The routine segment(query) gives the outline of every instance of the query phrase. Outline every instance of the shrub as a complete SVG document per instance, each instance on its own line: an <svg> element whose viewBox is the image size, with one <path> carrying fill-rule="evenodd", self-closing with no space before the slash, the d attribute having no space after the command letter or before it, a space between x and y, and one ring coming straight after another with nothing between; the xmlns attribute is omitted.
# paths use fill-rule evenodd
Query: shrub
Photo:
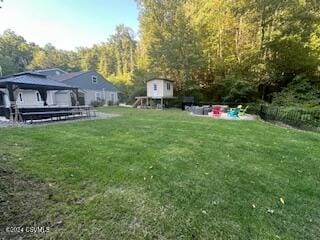
<svg viewBox="0 0 320 240"><path fill-rule="evenodd" d="M319 106L320 102L320 87L317 79L312 79L304 75L300 75L295 78L292 83L289 84L288 87L279 93L273 94L274 98L273 97L272 105L283 106L291 106L307 108Z"/></svg>
<svg viewBox="0 0 320 240"><path fill-rule="evenodd" d="M94 101L93 101L89 104L92 106L96 108L97 107L99 107L104 106L105 102L103 99L98 100Z"/></svg>

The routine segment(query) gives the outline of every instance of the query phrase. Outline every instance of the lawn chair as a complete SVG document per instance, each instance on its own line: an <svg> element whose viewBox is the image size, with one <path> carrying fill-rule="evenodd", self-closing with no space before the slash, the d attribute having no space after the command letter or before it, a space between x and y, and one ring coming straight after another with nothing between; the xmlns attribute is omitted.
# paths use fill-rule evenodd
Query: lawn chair
<svg viewBox="0 0 320 240"><path fill-rule="evenodd" d="M239 118L240 108L231 108L228 112L228 114L227 112L228 117L237 118Z"/></svg>
<svg viewBox="0 0 320 240"><path fill-rule="evenodd" d="M246 110L247 111L249 106L246 106L244 109L240 109L240 114L238 115L243 116L246 114Z"/></svg>
<svg viewBox="0 0 320 240"><path fill-rule="evenodd" d="M213 117L220 117L222 112L221 107L219 106L214 106L212 109L212 113Z"/></svg>

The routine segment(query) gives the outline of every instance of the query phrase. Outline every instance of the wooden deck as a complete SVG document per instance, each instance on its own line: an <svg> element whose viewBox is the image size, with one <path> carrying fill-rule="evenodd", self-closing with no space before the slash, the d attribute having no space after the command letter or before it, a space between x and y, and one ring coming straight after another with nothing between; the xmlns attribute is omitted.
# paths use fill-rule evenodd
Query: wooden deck
<svg viewBox="0 0 320 240"><path fill-rule="evenodd" d="M43 107L21 107L17 109L17 113L13 112L11 116L5 116L8 118L13 119L14 123L18 121L27 123L28 122L32 123L38 120L49 120L54 121L71 119L83 117L95 117L95 112L92 107L86 106L59 107L55 106L45 106ZM8 108L7 113L11 114Z"/></svg>

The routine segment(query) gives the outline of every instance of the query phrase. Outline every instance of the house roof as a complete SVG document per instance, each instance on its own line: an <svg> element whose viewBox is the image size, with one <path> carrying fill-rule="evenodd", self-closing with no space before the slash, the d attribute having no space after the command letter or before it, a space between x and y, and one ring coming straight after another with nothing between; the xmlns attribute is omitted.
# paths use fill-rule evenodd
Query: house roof
<svg viewBox="0 0 320 240"><path fill-rule="evenodd" d="M59 68L50 68L52 69L47 69L37 70L34 72L38 73L48 76L54 76L62 74L64 74L69 73Z"/></svg>
<svg viewBox="0 0 320 240"><path fill-rule="evenodd" d="M164 78L159 78L155 77L153 78L152 78L146 81L148 82L154 80L162 80L171 82L175 82L172 80Z"/></svg>
<svg viewBox="0 0 320 240"><path fill-rule="evenodd" d="M52 76L50 76L50 78L55 80L58 81L63 81L74 78L90 71L83 71L81 72L73 72L60 75Z"/></svg>
<svg viewBox="0 0 320 240"><path fill-rule="evenodd" d="M81 89L86 90L100 90L104 89L106 91L111 91L115 92L119 91L117 89L112 83L105 79L94 71L85 71L81 72L75 72L49 77L55 80L63 82L71 86L75 86ZM96 84L92 84L92 81L91 76L96 76L98 77L98 81Z"/></svg>
<svg viewBox="0 0 320 240"><path fill-rule="evenodd" d="M72 87L62 82L59 82L52 79L47 78L46 76L38 73L28 72L23 72L21 73L20 73L5 77L1 79L0 80L0 87L6 87L8 83L16 85L20 88L25 89L36 89L40 88L50 90L66 90L77 89L74 87Z"/></svg>

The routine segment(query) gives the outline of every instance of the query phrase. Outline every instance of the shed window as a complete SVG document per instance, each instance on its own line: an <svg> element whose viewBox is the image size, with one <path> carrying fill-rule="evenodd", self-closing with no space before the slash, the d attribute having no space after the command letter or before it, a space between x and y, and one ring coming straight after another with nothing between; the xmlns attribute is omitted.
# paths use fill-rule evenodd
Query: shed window
<svg viewBox="0 0 320 240"><path fill-rule="evenodd" d="M155 84L153 85L154 91L157 91L157 84Z"/></svg>
<svg viewBox="0 0 320 240"><path fill-rule="evenodd" d="M41 101L41 97L39 92L36 92L36 98L39 103Z"/></svg>
<svg viewBox="0 0 320 240"><path fill-rule="evenodd" d="M171 89L171 85L170 82L167 82L167 90L170 90Z"/></svg>
<svg viewBox="0 0 320 240"><path fill-rule="evenodd" d="M23 102L23 96L21 92L18 94L19 100L21 102Z"/></svg>
<svg viewBox="0 0 320 240"><path fill-rule="evenodd" d="M92 76L92 84L97 84L97 76Z"/></svg>

